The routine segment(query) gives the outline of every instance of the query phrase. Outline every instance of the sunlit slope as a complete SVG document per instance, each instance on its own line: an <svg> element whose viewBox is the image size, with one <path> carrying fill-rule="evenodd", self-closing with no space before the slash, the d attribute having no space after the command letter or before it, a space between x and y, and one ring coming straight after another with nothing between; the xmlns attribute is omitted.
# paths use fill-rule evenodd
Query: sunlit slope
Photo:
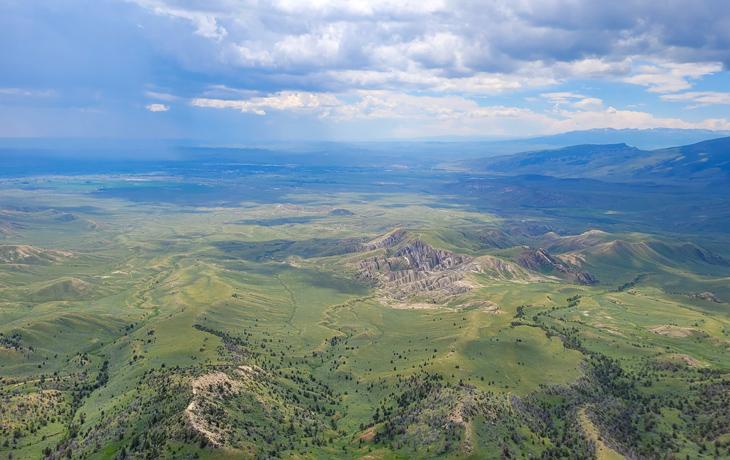
<svg viewBox="0 0 730 460"><path fill-rule="evenodd" d="M543 150L477 160L466 160L461 163L462 167L484 172L509 175L539 175L563 178L589 178L613 181L708 181L716 183L726 182L730 177L730 138L724 137L690 145L649 151L640 149L624 144L588 145L578 145L552 150Z"/></svg>
<svg viewBox="0 0 730 460"><path fill-rule="evenodd" d="M468 207L438 207L428 195L301 194L277 205L254 203L212 208L164 203L130 205L122 199L89 197L81 180L76 190L63 196L33 194L34 206L13 213L24 227L4 241L12 260L0 265L0 386L7 411L0 411L0 452L18 457L58 457L113 459L121 456L167 458L491 458L529 456L588 458L603 452L592 443L597 437L619 455L651 457L662 451L700 459L723 454L728 361L727 264L716 234L709 250L697 236L556 228L556 219L497 218ZM68 207L73 200L92 207L73 211L79 219L48 221L49 207ZM588 272L598 281L586 284L575 274ZM96 226L80 228L77 223L93 216Z"/></svg>

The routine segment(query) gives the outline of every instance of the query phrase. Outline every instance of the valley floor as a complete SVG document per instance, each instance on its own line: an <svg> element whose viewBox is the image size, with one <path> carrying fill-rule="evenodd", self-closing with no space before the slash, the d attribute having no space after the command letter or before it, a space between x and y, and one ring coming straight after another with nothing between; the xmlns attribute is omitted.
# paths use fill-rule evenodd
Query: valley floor
<svg viewBox="0 0 730 460"><path fill-rule="evenodd" d="M302 189L270 200L245 195L234 206L153 199L161 187L185 190L176 178L139 176L74 176L2 181L0 199L0 458L512 458L730 458L730 272L724 236L631 231L630 223L599 231L592 217L576 214L569 219L506 215L479 210L468 204L446 206L440 196L424 193Z"/></svg>

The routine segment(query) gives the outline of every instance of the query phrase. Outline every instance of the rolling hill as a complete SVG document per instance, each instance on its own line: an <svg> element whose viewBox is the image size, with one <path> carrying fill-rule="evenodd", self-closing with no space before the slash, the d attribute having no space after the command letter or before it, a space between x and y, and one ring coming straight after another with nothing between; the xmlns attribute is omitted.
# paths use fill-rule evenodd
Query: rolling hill
<svg viewBox="0 0 730 460"><path fill-rule="evenodd" d="M512 155L485 158L460 162L461 167L468 170L508 176L529 175L540 175L561 178L586 178L620 182L654 181L658 182L675 181L702 181L716 183L726 182L730 177L730 136L689 145L655 150L642 150L624 143L599 145L592 144L578 145L552 150L531 151Z"/></svg>
<svg viewBox="0 0 730 460"><path fill-rule="evenodd" d="M73 255L71 252L67 251L56 250L40 248L29 245L0 245L0 264L44 265L58 262Z"/></svg>

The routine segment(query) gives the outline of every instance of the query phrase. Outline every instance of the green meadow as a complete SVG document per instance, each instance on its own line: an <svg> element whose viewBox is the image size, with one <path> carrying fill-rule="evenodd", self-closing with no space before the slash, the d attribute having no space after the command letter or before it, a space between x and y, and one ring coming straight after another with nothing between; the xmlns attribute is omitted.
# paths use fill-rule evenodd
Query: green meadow
<svg viewBox="0 0 730 460"><path fill-rule="evenodd" d="M553 218L540 214L511 217L463 203L443 206L437 196L410 190L353 192L310 187L266 200L246 195L234 203L184 202L182 197L155 200L161 189L181 187L179 179L95 176L2 181L0 257L0 458L489 458L718 458L730 456L728 397L730 393L730 266L724 263L722 236L713 235L713 259L694 250L703 243L697 235L617 231L585 244L590 219L577 210L568 220L585 222L557 237L548 235ZM529 247L548 247L553 264L531 267L523 255ZM599 282L582 285L569 276L579 270L590 272ZM419 282L395 285L404 263ZM376 243L399 228L404 237L389 246ZM364 275L365 260L391 268Z"/></svg>

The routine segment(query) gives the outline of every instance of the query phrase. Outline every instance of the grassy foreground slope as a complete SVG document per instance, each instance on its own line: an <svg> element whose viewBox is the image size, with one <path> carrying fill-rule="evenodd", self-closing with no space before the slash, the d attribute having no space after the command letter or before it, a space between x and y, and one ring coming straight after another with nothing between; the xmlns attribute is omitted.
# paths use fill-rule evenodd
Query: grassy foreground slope
<svg viewBox="0 0 730 460"><path fill-rule="evenodd" d="M727 255L704 249L696 239L634 233L558 233L518 218L506 219L459 206L445 207L429 194L316 191L277 197L275 202L245 201L218 206L138 199L140 177L84 177L72 179L39 178L42 188L7 180L2 185L2 237L0 271L0 456L19 458L544 458L578 458L600 456L704 458L729 456L730 328ZM109 193L115 187L135 187L135 202ZM169 181L179 190L177 179L155 178L155 193ZM571 274L588 271L598 281L585 283Z"/></svg>

